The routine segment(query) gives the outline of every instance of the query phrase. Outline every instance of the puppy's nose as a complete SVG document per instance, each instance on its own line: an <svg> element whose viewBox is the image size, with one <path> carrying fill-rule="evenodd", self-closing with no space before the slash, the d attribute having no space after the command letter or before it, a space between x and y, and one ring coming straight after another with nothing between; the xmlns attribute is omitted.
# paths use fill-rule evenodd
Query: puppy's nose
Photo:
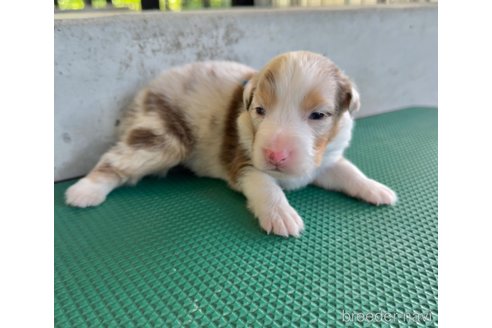
<svg viewBox="0 0 492 328"><path fill-rule="evenodd" d="M276 165L277 165L281 164L285 162L289 156L290 151L286 150L277 150L265 149L264 152L265 152L265 156L270 163Z"/></svg>

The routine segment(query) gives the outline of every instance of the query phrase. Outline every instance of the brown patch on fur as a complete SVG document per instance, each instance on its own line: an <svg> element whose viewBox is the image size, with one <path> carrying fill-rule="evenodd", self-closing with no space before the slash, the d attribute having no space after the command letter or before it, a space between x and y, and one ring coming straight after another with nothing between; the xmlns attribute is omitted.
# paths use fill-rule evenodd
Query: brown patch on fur
<svg viewBox="0 0 492 328"><path fill-rule="evenodd" d="M244 168L251 165L250 159L245 150L240 146L237 125L237 120L241 112L241 108L244 104L242 99L244 88L243 86L238 86L234 92L228 108L227 114L224 127L224 138L221 151L220 158L228 174L231 184L236 184L241 173Z"/></svg>
<svg viewBox="0 0 492 328"><path fill-rule="evenodd" d="M268 66L260 73L256 90L256 94L261 105L267 110L271 110L275 105L277 101L276 88L276 80L277 76L281 73L282 66L286 59L286 58L282 56L277 58L270 62Z"/></svg>
<svg viewBox="0 0 492 328"><path fill-rule="evenodd" d="M96 167L95 171L102 173L112 173L114 172L114 168L108 163L104 163Z"/></svg>
<svg viewBox="0 0 492 328"><path fill-rule="evenodd" d="M320 136L316 139L314 149L315 147L315 162L318 167L321 164L327 145L333 140L338 133L340 129L339 123L340 119L339 120L340 116L334 118L333 126L327 134Z"/></svg>
<svg viewBox="0 0 492 328"><path fill-rule="evenodd" d="M301 103L301 108L304 113L309 115L313 110L320 106L327 103L325 99L320 92L316 89L311 89L304 97Z"/></svg>
<svg viewBox="0 0 492 328"><path fill-rule="evenodd" d="M124 173L118 170L110 164L106 162L105 162L98 165L88 174L87 178L93 181L94 182L98 182L102 180L108 179L116 179L121 182L124 176Z"/></svg>
<svg viewBox="0 0 492 328"><path fill-rule="evenodd" d="M163 146L165 140L163 136L155 134L154 132L148 129L142 128L138 128L131 131L127 138L126 143L130 146L137 148L150 148L158 146Z"/></svg>
<svg viewBox="0 0 492 328"><path fill-rule="evenodd" d="M336 96L337 106L337 112L342 112L349 109L352 98L352 89L350 81L344 76L343 76L339 74L338 79L337 77L338 82L338 86Z"/></svg>
<svg viewBox="0 0 492 328"><path fill-rule="evenodd" d="M182 111L175 107L170 105L169 101L166 99L165 95L154 93L150 91L146 95L144 101L145 110L149 112L155 112L158 114L165 125L167 133L173 136L180 141L188 152L191 151L195 141L192 131Z"/></svg>
<svg viewBox="0 0 492 328"><path fill-rule="evenodd" d="M256 98L260 106L261 106L268 110L273 109L277 101L275 89L276 91L275 81L270 71L266 73L267 78L260 79L258 86L255 91Z"/></svg>
<svg viewBox="0 0 492 328"><path fill-rule="evenodd" d="M251 105L256 89L256 87L253 87L249 96L246 102L245 106L247 111L249 111Z"/></svg>

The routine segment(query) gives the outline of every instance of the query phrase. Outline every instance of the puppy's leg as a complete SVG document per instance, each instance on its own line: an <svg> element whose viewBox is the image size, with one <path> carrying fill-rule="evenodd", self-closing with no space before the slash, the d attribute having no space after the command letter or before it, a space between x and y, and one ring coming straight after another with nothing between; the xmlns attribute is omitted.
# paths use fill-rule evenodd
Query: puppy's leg
<svg viewBox="0 0 492 328"><path fill-rule="evenodd" d="M150 174L165 171L179 163L183 158L183 153L182 148L178 141L174 140L167 142L164 136L159 136L162 140L162 144L155 144L151 147L146 147L142 144L133 144L126 141L121 141L115 146L102 156L100 161L90 173L68 189L65 195L67 204L78 207L85 207L98 205L104 201L108 193L117 187L125 183L134 184L144 176Z"/></svg>
<svg viewBox="0 0 492 328"><path fill-rule="evenodd" d="M377 205L392 205L396 203L397 199L396 193L386 186L365 176L359 169L343 157L337 162L328 168L317 177L314 183L323 188L331 190L341 191L353 197L359 198L369 203Z"/></svg>
<svg viewBox="0 0 492 328"><path fill-rule="evenodd" d="M239 184L248 201L248 206L258 219L261 226L267 233L273 232L275 234L287 237L290 236L299 236L304 229L304 225L303 221L294 208L291 207L283 191L272 177L260 171L253 168L246 168L240 178Z"/></svg>

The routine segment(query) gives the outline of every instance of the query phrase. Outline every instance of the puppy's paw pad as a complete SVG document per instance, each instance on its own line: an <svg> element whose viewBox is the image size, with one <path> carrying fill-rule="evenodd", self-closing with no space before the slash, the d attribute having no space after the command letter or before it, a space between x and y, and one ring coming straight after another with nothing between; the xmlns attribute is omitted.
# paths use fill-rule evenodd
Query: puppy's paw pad
<svg viewBox="0 0 492 328"><path fill-rule="evenodd" d="M100 204L105 200L107 193L104 187L100 185L85 178L83 178L75 184L66 190L65 197L66 204L77 207L85 207L96 206Z"/></svg>
<svg viewBox="0 0 492 328"><path fill-rule="evenodd" d="M370 179L365 183L364 189L361 193L360 197L367 202L372 204L379 205L394 205L397 201L397 196L395 192L388 187L374 180Z"/></svg>
<svg viewBox="0 0 492 328"><path fill-rule="evenodd" d="M263 229L268 233L274 233L272 234L288 237L290 236L299 237L304 229L304 224L302 219L297 213L289 204L273 208L267 213L263 216L259 218L260 224Z"/></svg>

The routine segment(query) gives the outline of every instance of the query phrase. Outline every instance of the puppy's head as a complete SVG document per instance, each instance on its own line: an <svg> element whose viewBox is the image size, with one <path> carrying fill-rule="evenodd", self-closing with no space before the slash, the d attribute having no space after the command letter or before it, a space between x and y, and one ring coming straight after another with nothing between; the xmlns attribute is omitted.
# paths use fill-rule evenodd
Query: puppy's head
<svg viewBox="0 0 492 328"><path fill-rule="evenodd" d="M241 116L246 116L251 123L251 156L254 166L261 170L277 176L303 176L320 165L327 147L340 130L339 121L345 112L353 112L359 109L359 95L351 81L326 57L308 52L290 52L274 58L246 84L243 96L246 112Z"/></svg>

